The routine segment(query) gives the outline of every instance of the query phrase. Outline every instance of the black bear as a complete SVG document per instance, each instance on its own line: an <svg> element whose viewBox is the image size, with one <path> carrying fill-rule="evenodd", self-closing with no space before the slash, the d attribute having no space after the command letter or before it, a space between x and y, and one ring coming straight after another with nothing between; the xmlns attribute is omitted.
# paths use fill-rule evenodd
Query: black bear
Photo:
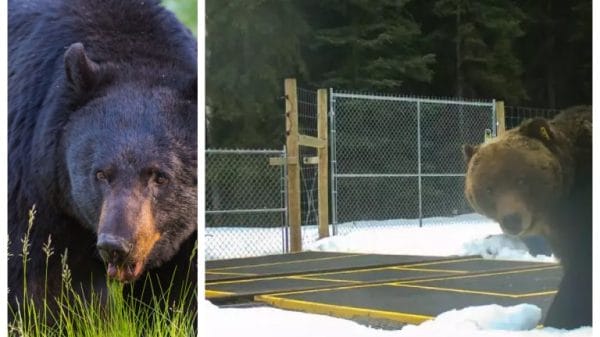
<svg viewBox="0 0 600 337"><path fill-rule="evenodd" d="M545 325L560 328L573 328L592 325L592 107L573 107L562 112L550 121L539 118L528 120L489 143L475 146L466 145L463 149L468 166L465 184L465 195L475 210L497 221L505 233L518 236L541 235L550 243L553 252L560 260L564 270L564 275L557 294L546 316Z"/></svg>
<svg viewBox="0 0 600 337"><path fill-rule="evenodd" d="M170 281L176 269L173 287L196 283L196 271L187 272L197 237L197 48L195 37L173 15L154 0L47 0L9 1L8 88L8 203L9 257L8 276L10 305L23 300L23 266L20 254L28 226L28 212L34 205L37 212L30 236L30 260L27 266L27 293L35 300L43 297L46 264L42 248L50 237L55 252L62 253L66 250L74 289L103 290L108 277L128 284L147 276L164 282ZM48 263L48 299L53 298L60 285L61 269L59 253L54 255ZM139 291L138 282L133 284L134 294Z"/></svg>

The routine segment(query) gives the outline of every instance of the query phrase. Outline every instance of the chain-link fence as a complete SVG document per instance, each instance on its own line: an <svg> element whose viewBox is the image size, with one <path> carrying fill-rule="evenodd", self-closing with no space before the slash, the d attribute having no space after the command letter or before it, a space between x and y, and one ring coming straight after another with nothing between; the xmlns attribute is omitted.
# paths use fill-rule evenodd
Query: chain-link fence
<svg viewBox="0 0 600 337"><path fill-rule="evenodd" d="M287 215L285 179L285 165L269 165L269 159L274 157L285 158L285 152L281 150L216 150L210 149L205 151L206 159L206 217L205 221L206 235L206 259L210 260L282 253L288 251Z"/></svg>
<svg viewBox="0 0 600 337"><path fill-rule="evenodd" d="M318 166L312 163L308 163L308 158L317 157L317 149L315 148L300 146L299 150L300 158L301 210L302 241L303 245L311 243L318 239L318 198L317 194L318 190ZM317 91L302 88L297 88L298 108L299 134L316 137L318 133L317 104Z"/></svg>
<svg viewBox="0 0 600 337"><path fill-rule="evenodd" d="M521 124L525 120L531 118L540 117L548 119L551 119L561 111L559 109L537 108L529 107L507 106L505 108L505 120L506 130L511 129Z"/></svg>
<svg viewBox="0 0 600 337"><path fill-rule="evenodd" d="M436 223L436 217L448 217L472 212L464 197L464 180L465 166L460 147L466 143L482 143L486 129L496 132L494 101L458 101L370 95L330 91L330 128L332 184L331 195L331 209L335 233L346 232L364 225L371 227L397 225L400 219L402 224Z"/></svg>

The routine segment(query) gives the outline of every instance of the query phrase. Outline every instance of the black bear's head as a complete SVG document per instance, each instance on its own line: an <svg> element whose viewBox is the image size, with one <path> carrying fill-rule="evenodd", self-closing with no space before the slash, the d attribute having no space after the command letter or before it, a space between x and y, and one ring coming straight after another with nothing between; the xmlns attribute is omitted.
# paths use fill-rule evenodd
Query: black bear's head
<svg viewBox="0 0 600 337"><path fill-rule="evenodd" d="M197 105L194 74L187 74L172 66L156 69L143 65L131 70L123 65L107 65L91 60L82 44L73 44L65 54L66 77L74 104L65 128L62 142L70 189L68 197L75 208L74 212L82 223L97 234L97 248L107 265L108 276L126 282L136 280L146 269L158 266L173 257L182 243L197 230Z"/></svg>

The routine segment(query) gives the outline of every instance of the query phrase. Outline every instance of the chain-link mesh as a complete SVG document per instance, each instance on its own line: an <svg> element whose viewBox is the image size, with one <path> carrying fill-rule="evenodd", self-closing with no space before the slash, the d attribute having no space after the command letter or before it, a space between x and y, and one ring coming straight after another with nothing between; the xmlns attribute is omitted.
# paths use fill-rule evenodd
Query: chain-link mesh
<svg viewBox="0 0 600 337"><path fill-rule="evenodd" d="M505 120L506 130L511 129L521 124L525 120L531 118L540 117L548 119L551 119L561 111L557 109L539 108L528 107L506 106L505 109Z"/></svg>
<svg viewBox="0 0 600 337"><path fill-rule="evenodd" d="M206 150L206 250L206 260L255 256L287 252L287 243L285 177L285 166L269 166L269 158L274 157L286 158L284 151L276 150Z"/></svg>
<svg viewBox="0 0 600 337"><path fill-rule="evenodd" d="M300 156L301 203L302 242L304 246L318 240L318 165L305 163L305 159L317 156L317 149L309 147L300 146L299 152ZM298 106L299 132L302 135L318 137L317 95L316 91L301 88L297 88Z"/></svg>
<svg viewBox="0 0 600 337"><path fill-rule="evenodd" d="M330 101L332 192L332 205L333 221L337 233L353 230L353 223L360 221L372 221L396 219L412 219L413 224L421 224L423 218L446 217L472 212L463 196L465 166L460 147L466 143L482 143L486 129L494 131L494 102L456 101L387 96L365 95L332 91ZM403 221L404 225L412 221Z"/></svg>

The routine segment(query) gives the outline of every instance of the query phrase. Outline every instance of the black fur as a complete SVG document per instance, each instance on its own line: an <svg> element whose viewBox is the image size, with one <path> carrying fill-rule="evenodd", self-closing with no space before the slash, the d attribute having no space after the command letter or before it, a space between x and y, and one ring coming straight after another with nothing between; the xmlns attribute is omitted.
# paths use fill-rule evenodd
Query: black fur
<svg viewBox="0 0 600 337"><path fill-rule="evenodd" d="M161 235L148 257L146 272L169 281L174 267L180 272L175 280L177 286L183 283L197 231L197 158L196 41L189 31L155 1L100 0L26 1L9 1L9 109L8 124L9 140L8 223L10 243L9 276L9 304L21 299L23 271L21 257L21 239L26 233L28 211L35 203L37 214L31 236L31 258L27 268L28 290L33 298L42 299L45 265L42 244L51 236L55 254L49 261L49 296L53 296L60 284L60 254L67 249L75 288L90 289L90 281L100 289L105 283L105 267L96 250L96 237L103 199L113 190L129 191L144 185L138 181L142 170L153 166L167 174L170 183L160 188L154 187L144 190L153 197L152 216ZM94 171L107 168L119 175L110 187L100 186L94 179ZM193 268L189 282L196 283L196 272Z"/></svg>

